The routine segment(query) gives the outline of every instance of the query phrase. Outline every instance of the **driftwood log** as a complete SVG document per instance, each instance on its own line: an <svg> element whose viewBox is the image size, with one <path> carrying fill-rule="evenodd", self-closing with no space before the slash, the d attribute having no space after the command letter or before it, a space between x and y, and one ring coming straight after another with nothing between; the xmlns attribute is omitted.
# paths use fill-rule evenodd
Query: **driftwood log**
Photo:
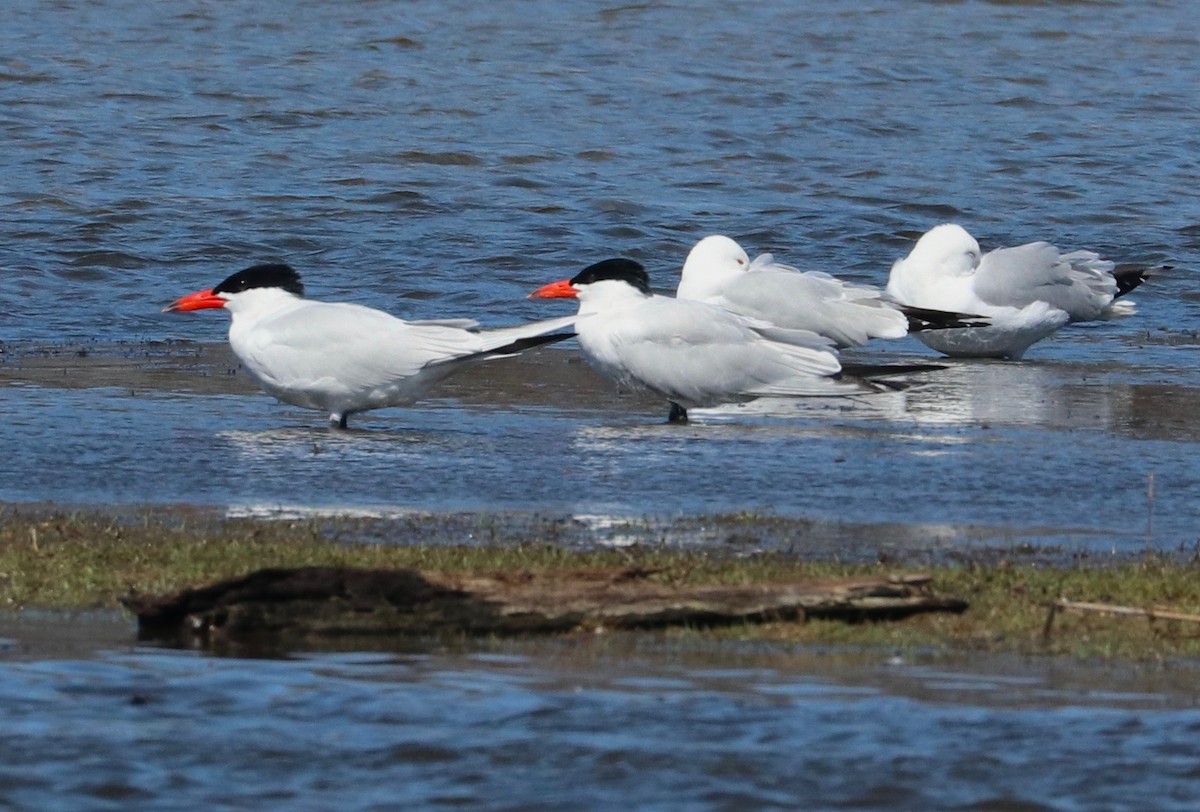
<svg viewBox="0 0 1200 812"><path fill-rule="evenodd" d="M140 635L150 638L172 638L201 645L279 637L293 641L368 635L418 636L442 634L493 635L552 633L584 628L651 628L677 624L703 626L782 619L841 618L852 621L893 619L928 611L962 612L967 605L964 601L930 594L928 576L912 575L883 578L845 578L740 586L674 586L652 578L654 572L639 568L510 573L479 575L326 567L263 569L238 578L161 595L129 595L122 602L138 616Z"/></svg>

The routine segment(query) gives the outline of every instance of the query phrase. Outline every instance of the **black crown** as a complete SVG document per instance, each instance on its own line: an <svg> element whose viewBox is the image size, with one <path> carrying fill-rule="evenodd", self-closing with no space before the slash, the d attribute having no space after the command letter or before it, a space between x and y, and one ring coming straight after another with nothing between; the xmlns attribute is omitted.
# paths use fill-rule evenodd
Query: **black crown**
<svg viewBox="0 0 1200 812"><path fill-rule="evenodd" d="M256 288L280 288L299 296L303 296L304 288L296 271L286 264L278 263L268 263L253 266L229 276L213 289L213 293L237 293Z"/></svg>
<svg viewBox="0 0 1200 812"><path fill-rule="evenodd" d="M620 280L626 282L646 295L651 293L648 275L641 264L633 260L622 258L613 258L590 265L569 281L573 286L584 285L606 280Z"/></svg>

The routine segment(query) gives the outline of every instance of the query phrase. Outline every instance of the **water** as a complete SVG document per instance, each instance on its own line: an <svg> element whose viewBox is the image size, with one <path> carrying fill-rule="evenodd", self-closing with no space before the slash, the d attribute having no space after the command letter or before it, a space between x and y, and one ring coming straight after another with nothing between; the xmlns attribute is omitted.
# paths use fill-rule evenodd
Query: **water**
<svg viewBox="0 0 1200 812"><path fill-rule="evenodd" d="M1197 103L1189 70L1200 26L1185 3L908 4L842 3L833 11L820 4L596 4L553 0L497 11L467 3L309 2L51 3L17 0L3 10L6 50L0 57L0 123L7 150L0 218L4 339L221 337L220 320L183 320L158 314L161 305L257 260L278 257L297 265L317 297L361 301L413 316L488 315L505 322L547 313L522 297L535 286L617 252L641 258L666 288L694 240L716 230L794 263L879 283L916 234L946 218L961 220L989 246L1048 237L1066 248L1092 247L1119 261L1172 262L1182 271L1140 295L1146 317L1105 334L1193 324L1198 302L1184 299L1200 226L1196 213ZM1056 345L1034 356L1071 352Z"/></svg>
<svg viewBox="0 0 1200 812"><path fill-rule="evenodd" d="M394 654L323 654L271 661L215 660L184 653L125 647L79 661L67 650L14 657L0 671L0 695L7 709L0 737L0 803L11 809L43 809L49 797L69 808L224 809L266 805L292 809L480 808L485 809L637 808L652 809L1137 809L1192 810L1198 801L1196 732L1200 727L1192 667L1079 669L1051 661L1032 664L1001 658L973 663L954 657L917 654L908 659L872 654L618 637L495 645L467 651L437 646ZM100 637L112 633L102 618L89 622Z"/></svg>
<svg viewBox="0 0 1200 812"><path fill-rule="evenodd" d="M337 510L384 514L430 511L527 512L553 515L672 518L741 511L859 525L911 525L919 537L956 540L981 533L1002 543L1032 543L1095 551L1192 548L1200 522L1200 462L1194 452L1200 425L1192 405L1195 373L1114 362L954 363L911 391L840 401L766 402L698 413L692 426L666 425L664 404L650 398L618 397L565 349L497 363L450 381L426 404L359 416L351 432L330 432L319 413L283 406L252 388L222 347L160 349L152 358L138 345L60 356L14 358L0 374L0 408L8 413L9 457L23 464L0 470L0 499L92 504L197 504L262 515ZM809 539L795 534L780 541L803 550ZM1158 348L1158 356L1184 356L1177 348ZM856 543L873 550L869 530Z"/></svg>
<svg viewBox="0 0 1200 812"><path fill-rule="evenodd" d="M14 0L0 7L0 411L0 500L101 505L202 504L238 512L511 510L560 514L603 526L622 517L752 511L884 527L960 545L977 536L1123 551L1192 547L1200 528L1196 351L1200 104L1193 76L1200 24L1189 2L640 3L264 2ZM927 808L1064 809L1196 807L1194 680L1117 682L1106 669L1076 668L1066 689L1046 664L1016 664L1017 683L997 677L998 663L890 667L879 654L857 662L718 644L703 653L625 651L590 641L476 651L242 661L128 648L129 628L67 657L39 648L74 623L13 631L16 648L0 652L0 804L18 808L235 807L266 803L298 808L470 805L496 808L609 807L630 798L647 808ZM718 231L793 264L879 285L919 232L953 218L991 247L1042 238L1125 262L1172 266L1137 292L1137 317L1063 332L1017 364L954 362L918 390L846 404L777 404L704 415L687 429L663 426L664 404L611 391L562 350L476 369L416 408L366 415L349 434L255 392L224 353L224 314L161 315L162 305L260 260L295 264L315 298L356 301L414 318L473 316L493 325L563 313L561 305L525 300L532 289L617 253L641 260L665 290L694 241ZM867 348L859 360L897 362L931 358L914 340Z"/></svg>

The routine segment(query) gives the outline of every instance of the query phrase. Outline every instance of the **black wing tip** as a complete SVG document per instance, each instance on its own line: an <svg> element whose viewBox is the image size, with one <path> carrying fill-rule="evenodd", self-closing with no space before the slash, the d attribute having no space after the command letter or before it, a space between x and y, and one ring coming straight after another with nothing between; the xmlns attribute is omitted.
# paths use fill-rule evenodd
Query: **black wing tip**
<svg viewBox="0 0 1200 812"><path fill-rule="evenodd" d="M494 356L514 355L538 347L566 340L576 336L576 332L564 332L562 333L551 333L518 339L504 346L489 350L481 355Z"/></svg>
<svg viewBox="0 0 1200 812"><path fill-rule="evenodd" d="M565 341L569 338L574 338L578 334L574 332L549 332L542 336L531 336L527 338L517 338L515 342L496 349L496 353L521 353L525 350Z"/></svg>
<svg viewBox="0 0 1200 812"><path fill-rule="evenodd" d="M891 380L890 376L915 374L920 375L947 369L947 365L927 363L919 364L863 364L859 365L851 364L844 365L838 378L856 381L874 392L899 392L923 386L927 381L921 380L912 381L905 379Z"/></svg>
<svg viewBox="0 0 1200 812"><path fill-rule="evenodd" d="M1125 295L1138 287L1149 278L1152 272L1150 268L1144 267L1120 267L1111 272L1117 286L1117 291L1114 298ZM1170 271L1173 266L1161 266L1158 271Z"/></svg>
<svg viewBox="0 0 1200 812"><path fill-rule="evenodd" d="M843 364L841 374L848 377L859 378L873 378L894 375L927 373L947 369L949 365L932 363L916 363L914 364Z"/></svg>
<svg viewBox="0 0 1200 812"><path fill-rule="evenodd" d="M908 320L908 328L910 332L919 332L929 330L969 328L990 326L990 321L985 317L971 314L917 307L900 304L899 308Z"/></svg>

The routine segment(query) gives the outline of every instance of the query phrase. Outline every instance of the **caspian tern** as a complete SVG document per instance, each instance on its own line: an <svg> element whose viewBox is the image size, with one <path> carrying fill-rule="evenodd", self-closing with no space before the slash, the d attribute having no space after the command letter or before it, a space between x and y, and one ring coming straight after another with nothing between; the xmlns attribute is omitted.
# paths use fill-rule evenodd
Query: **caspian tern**
<svg viewBox="0 0 1200 812"><path fill-rule="evenodd" d="M414 403L435 383L473 361L516 354L524 350L574 336L574 332L554 333L573 324L573 316L498 329L477 331L474 320L404 321L377 309L349 303L330 303L306 299L299 275L285 264L259 264L234 274L213 288L186 295L164 309L168 312L223 308L232 314L229 339L232 350L264 390L285 403L328 412L331 425L346 429L348 415L369 410Z"/></svg>
<svg viewBox="0 0 1200 812"><path fill-rule="evenodd" d="M1019 359L1028 348L1070 322L1114 319L1132 314L1137 307L1131 302L1117 299L1145 281L1145 269L1114 270L1115 265L1089 250L1064 253L1045 241L982 253L978 242L958 224L942 224L923 234L907 257L893 263L886 292L898 302L922 307L977 313L989 319L991 326L920 333L917 337L931 348L950 356Z"/></svg>
<svg viewBox="0 0 1200 812"><path fill-rule="evenodd" d="M622 385L634 385L660 395L670 401L670 422L687 422L687 409L746 401L765 396L841 395L864 391L861 386L832 379L842 370L832 341L811 331L781 328L761 320L749 319L709 303L654 295L650 289L648 276L640 263L627 259L610 259L589 266L573 278L550 283L531 294L531 298L578 298L579 309L575 327L584 356L598 371Z"/></svg>
<svg viewBox="0 0 1200 812"><path fill-rule="evenodd" d="M767 321L784 328L809 330L832 339L839 348L862 346L871 338L900 339L911 331L971 326L980 322L962 314L923 308L909 308L886 299L883 291L871 286L846 282L823 272L807 272L776 262L771 254L761 254L752 261L737 241L722 235L711 235L700 240L691 250L684 264L676 294L678 298L705 301L742 315Z"/></svg>

